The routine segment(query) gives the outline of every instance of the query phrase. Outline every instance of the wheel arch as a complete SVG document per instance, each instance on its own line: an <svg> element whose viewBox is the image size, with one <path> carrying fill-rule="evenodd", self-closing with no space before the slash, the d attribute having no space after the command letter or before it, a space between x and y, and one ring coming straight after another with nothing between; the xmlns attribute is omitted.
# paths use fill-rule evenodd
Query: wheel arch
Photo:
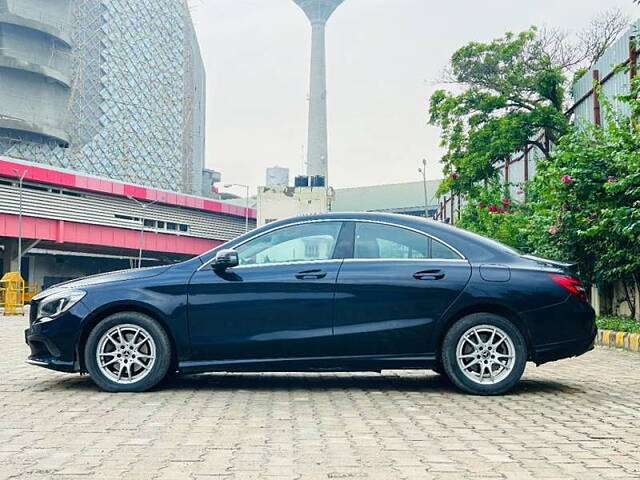
<svg viewBox="0 0 640 480"><path fill-rule="evenodd" d="M91 332L99 323L108 317L116 313L131 312L139 313L147 316L156 321L166 333L171 346L171 358L170 369L177 368L177 348L175 340L171 330L162 315L152 307L145 304L126 302L107 305L92 313L83 323L78 341L76 347L76 355L79 370L82 374L87 372L83 353L86 343Z"/></svg>
<svg viewBox="0 0 640 480"><path fill-rule="evenodd" d="M441 347L445 336L451 327L459 320L469 315L479 313L488 313L500 316L508 320L515 325L522 334L525 340L527 348L527 360L532 360L533 356L533 344L529 330L523 319L514 311L503 305L492 303L480 303L468 306L456 312L447 318L443 324L439 332L436 345L436 357L439 362L441 359Z"/></svg>

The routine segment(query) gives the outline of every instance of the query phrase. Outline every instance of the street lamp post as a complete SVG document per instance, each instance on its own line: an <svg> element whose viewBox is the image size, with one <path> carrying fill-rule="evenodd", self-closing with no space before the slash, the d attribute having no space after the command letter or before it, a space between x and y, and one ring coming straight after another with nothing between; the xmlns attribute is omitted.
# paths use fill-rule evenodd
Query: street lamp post
<svg viewBox="0 0 640 480"><path fill-rule="evenodd" d="M20 174L18 169L14 168L13 170L19 177L19 203L18 226L18 272L21 276L22 249L22 221L23 199L23 182L28 170L26 169Z"/></svg>
<svg viewBox="0 0 640 480"><path fill-rule="evenodd" d="M241 187L246 189L245 215L245 233L249 231L249 204L250 188L248 185L242 184L228 184L224 186L226 187L225 188L237 187Z"/></svg>
<svg viewBox="0 0 640 480"><path fill-rule="evenodd" d="M426 179L426 166L427 162L425 158L422 161L423 167L418 169L419 172L422 173L423 178L424 196L425 218L429 218L428 205L427 180Z"/></svg>
<svg viewBox="0 0 640 480"><path fill-rule="evenodd" d="M156 204L161 199L158 199L152 202L145 203L138 200L130 195L128 195L127 198L133 201L142 208L142 215L140 219L140 223L141 227L140 232L140 242L138 260L138 268L141 268L142 257L144 244L144 230L145 232L144 218L146 210L149 206Z"/></svg>

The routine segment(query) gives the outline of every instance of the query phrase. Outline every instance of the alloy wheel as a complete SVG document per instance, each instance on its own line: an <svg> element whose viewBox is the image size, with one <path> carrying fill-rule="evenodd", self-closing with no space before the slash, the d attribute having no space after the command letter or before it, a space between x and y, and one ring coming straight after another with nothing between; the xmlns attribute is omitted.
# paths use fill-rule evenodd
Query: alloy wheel
<svg viewBox="0 0 640 480"><path fill-rule="evenodd" d="M156 361L156 345L151 335L143 328L137 325L128 324L114 326L102 335L97 345L96 354L97 365L101 372L109 379L120 384L130 384L138 382L150 373Z"/></svg>
<svg viewBox="0 0 640 480"><path fill-rule="evenodd" d="M478 384L493 384L498 383L509 376L514 367L516 350L512 339L505 331L498 327L491 325L478 325L467 330L459 339L456 350L456 358L459 368L467 378Z"/></svg>

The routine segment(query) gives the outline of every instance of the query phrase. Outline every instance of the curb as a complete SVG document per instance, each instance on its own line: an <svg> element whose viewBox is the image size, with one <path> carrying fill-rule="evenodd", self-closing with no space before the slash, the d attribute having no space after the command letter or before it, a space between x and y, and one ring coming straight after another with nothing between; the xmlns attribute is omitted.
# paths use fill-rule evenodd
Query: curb
<svg viewBox="0 0 640 480"><path fill-rule="evenodd" d="M619 332L610 330L599 330L596 339L596 345L618 348L633 352L640 352L640 333Z"/></svg>

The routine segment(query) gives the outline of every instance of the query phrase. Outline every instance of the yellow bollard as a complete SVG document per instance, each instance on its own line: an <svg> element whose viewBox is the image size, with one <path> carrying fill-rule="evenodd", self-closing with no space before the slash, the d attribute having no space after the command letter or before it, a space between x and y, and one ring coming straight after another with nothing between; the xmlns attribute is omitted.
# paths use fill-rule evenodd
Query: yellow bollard
<svg viewBox="0 0 640 480"><path fill-rule="evenodd" d="M3 291L2 303L0 304L4 309L4 315L21 315L24 313L25 295L25 283L19 272L9 272L0 279L0 287Z"/></svg>

